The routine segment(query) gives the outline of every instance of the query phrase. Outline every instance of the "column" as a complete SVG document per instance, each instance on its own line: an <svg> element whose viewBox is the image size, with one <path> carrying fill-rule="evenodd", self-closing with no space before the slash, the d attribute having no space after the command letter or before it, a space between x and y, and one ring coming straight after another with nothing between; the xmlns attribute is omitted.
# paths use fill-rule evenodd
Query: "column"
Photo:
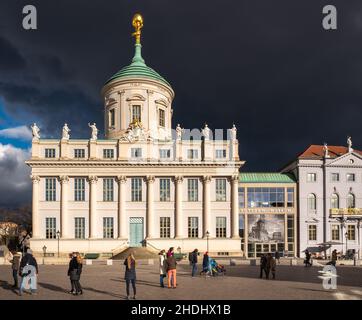
<svg viewBox="0 0 362 320"><path fill-rule="evenodd" d="M62 176L60 177L61 189L61 208L60 227L61 237L64 238L70 238L70 232L68 210L68 184L69 180L68 176Z"/></svg>
<svg viewBox="0 0 362 320"><path fill-rule="evenodd" d="M183 177L181 176L176 176L175 179L175 220L174 218L175 224L175 239L179 239L184 237L183 230L183 225L182 204L182 199L183 187L182 189L183 183Z"/></svg>
<svg viewBox="0 0 362 320"><path fill-rule="evenodd" d="M126 177L124 176L119 176L117 177L118 183L118 238L122 239L126 239L127 237L127 229L126 208L125 210L126 202Z"/></svg>
<svg viewBox="0 0 362 320"><path fill-rule="evenodd" d="M96 176L90 176L89 179L90 190L89 205L89 238L96 238L97 236L97 218L96 213L97 207L96 209L97 203L97 185L98 177Z"/></svg>
<svg viewBox="0 0 362 320"><path fill-rule="evenodd" d="M288 248L288 215L286 212L284 215L284 252L288 252L289 251Z"/></svg>
<svg viewBox="0 0 362 320"><path fill-rule="evenodd" d="M153 176L148 176L147 179L147 230L147 239L154 238L155 238L155 231L154 224L155 226L154 219L155 221L154 212L154 185L155 177Z"/></svg>
<svg viewBox="0 0 362 320"><path fill-rule="evenodd" d="M240 239L239 232L239 210L238 189L238 185L239 179L238 175L231 177L231 238L234 239Z"/></svg>
<svg viewBox="0 0 362 320"><path fill-rule="evenodd" d="M211 176L204 176L203 179L203 234L205 239L207 237L206 233L209 232L210 236L211 236L215 233L210 228L210 221L211 209L210 192Z"/></svg>
<svg viewBox="0 0 362 320"><path fill-rule="evenodd" d="M39 187L40 177L38 176L31 176L32 182L32 237L33 239L37 238L41 238L40 229L41 222L39 220Z"/></svg>

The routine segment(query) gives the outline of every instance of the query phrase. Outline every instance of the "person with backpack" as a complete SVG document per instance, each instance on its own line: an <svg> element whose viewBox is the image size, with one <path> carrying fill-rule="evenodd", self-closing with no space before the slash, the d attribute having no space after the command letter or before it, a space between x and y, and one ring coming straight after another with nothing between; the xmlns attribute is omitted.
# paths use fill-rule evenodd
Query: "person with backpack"
<svg viewBox="0 0 362 320"><path fill-rule="evenodd" d="M189 254L189 258L190 264L192 267L192 277L196 277L195 276L197 272L198 255L198 249L196 249L191 253Z"/></svg>

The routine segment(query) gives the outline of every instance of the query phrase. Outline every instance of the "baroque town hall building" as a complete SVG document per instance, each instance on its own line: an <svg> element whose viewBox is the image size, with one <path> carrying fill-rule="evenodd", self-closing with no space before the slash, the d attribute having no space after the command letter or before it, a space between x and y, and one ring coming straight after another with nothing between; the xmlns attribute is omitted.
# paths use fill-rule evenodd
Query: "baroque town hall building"
<svg viewBox="0 0 362 320"><path fill-rule="evenodd" d="M182 129L179 125L172 131L172 121L174 91L169 83L155 71L146 65L142 57L140 38L143 22L141 15L136 15L133 20L136 42L134 56L130 65L123 68L108 80L101 91L104 101L105 139L98 139L96 124L90 125L93 136L88 140L70 138L68 125L64 124L62 138L58 140L40 138L39 129L34 123L33 128L32 157L27 163L31 168L31 176L33 184L33 232L30 246L36 252L41 252L44 245L51 252L56 252L59 238L60 252L92 252L116 254L127 248L145 245L159 249L173 246L185 252L198 248L205 251L208 244L212 252L227 252L231 255L241 255L241 244L239 233L238 175L243 162L239 160L235 126L228 131L229 140L212 140L207 124L203 130L203 139L183 139Z"/></svg>

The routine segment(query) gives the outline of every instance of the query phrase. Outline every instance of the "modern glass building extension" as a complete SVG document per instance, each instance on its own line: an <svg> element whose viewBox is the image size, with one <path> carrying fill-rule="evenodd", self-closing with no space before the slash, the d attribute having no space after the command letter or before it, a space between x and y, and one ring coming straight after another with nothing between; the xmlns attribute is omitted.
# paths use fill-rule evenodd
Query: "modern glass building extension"
<svg viewBox="0 0 362 320"><path fill-rule="evenodd" d="M270 252L275 253L277 250L281 256L295 256L297 251L297 235L296 231L297 221L296 186L296 181L293 175L289 174L273 173L240 173L239 178L239 231L241 239L241 247L244 257L251 258L259 258L261 254Z"/></svg>

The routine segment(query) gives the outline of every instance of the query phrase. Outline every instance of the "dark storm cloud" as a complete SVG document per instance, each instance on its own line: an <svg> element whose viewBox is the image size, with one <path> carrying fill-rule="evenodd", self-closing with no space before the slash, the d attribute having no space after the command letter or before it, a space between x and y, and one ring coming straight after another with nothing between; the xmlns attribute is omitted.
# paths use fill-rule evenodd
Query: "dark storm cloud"
<svg viewBox="0 0 362 320"><path fill-rule="evenodd" d="M176 94L174 102L174 126L178 123L187 128L200 128L206 121L210 128L230 128L233 123L237 124L241 158L247 161L246 170L275 170L313 143L346 144L346 135L352 135L355 148L362 148L362 133L359 122L362 115L361 81L362 77L362 4L360 0L333 0L338 12L338 31L325 31L322 27L322 7L328 2L320 0L230 1L172 1L148 0L128 1L110 0L78 1L62 0L58 1L32 0L38 11L39 30L29 32L21 29L21 9L28 2L22 1L3 0L0 5L0 12L7 12L0 20L0 37L6 45L7 55L0 54L0 66L6 66L7 73L0 73L0 94L6 101L6 110L19 119L35 121L42 125L42 132L50 136L58 136L63 121L69 121L74 136L89 136L87 121L96 121L101 128L103 120L100 90L105 81L122 67L130 63L133 53L132 29L130 21L134 12L141 11L145 19L142 38L142 52L147 64L156 70L172 84Z"/></svg>
<svg viewBox="0 0 362 320"><path fill-rule="evenodd" d="M18 70L23 68L27 65L24 59L13 45L6 39L0 36L0 72L5 72L9 70Z"/></svg>

